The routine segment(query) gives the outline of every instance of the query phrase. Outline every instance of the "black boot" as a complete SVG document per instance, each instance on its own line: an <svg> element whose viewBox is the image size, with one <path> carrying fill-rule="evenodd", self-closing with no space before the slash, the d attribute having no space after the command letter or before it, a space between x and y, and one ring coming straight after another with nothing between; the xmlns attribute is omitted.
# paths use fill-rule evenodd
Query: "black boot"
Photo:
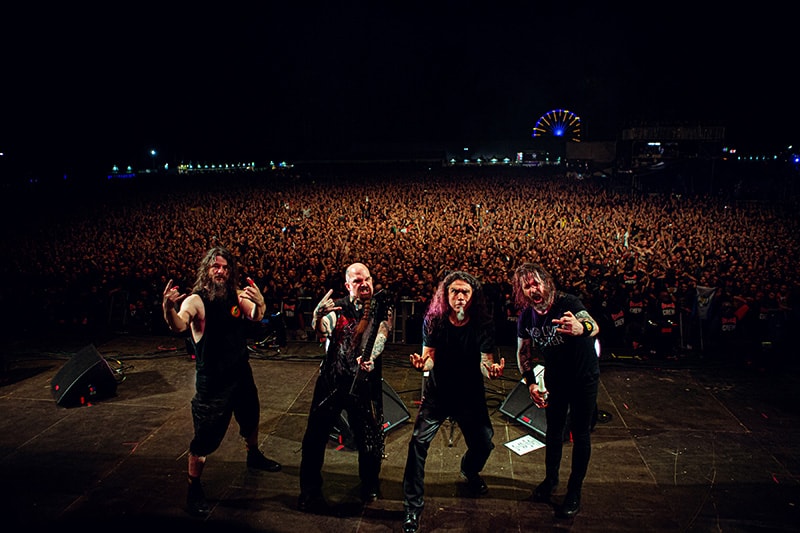
<svg viewBox="0 0 800 533"><path fill-rule="evenodd" d="M580 510L580 491L568 489L568 490L561 507L557 511L558 518L573 518Z"/></svg>
<svg viewBox="0 0 800 533"><path fill-rule="evenodd" d="M360 496L363 503L368 504L372 503L378 500L380 496L380 491L379 482L374 482L372 483L362 483L360 490Z"/></svg>
<svg viewBox="0 0 800 533"><path fill-rule="evenodd" d="M419 528L419 517L422 511L422 508L413 509L409 508L406 508L404 513L403 530L404 533L416 533Z"/></svg>
<svg viewBox="0 0 800 533"><path fill-rule="evenodd" d="M478 474L467 475L462 469L461 475L466 481L467 487L470 493L474 498L488 493L489 489L483 478Z"/></svg>
<svg viewBox="0 0 800 533"><path fill-rule="evenodd" d="M195 478L190 480L188 488L186 510L191 516L204 517L210 513L210 507L207 503L201 483L199 479Z"/></svg>
<svg viewBox="0 0 800 533"><path fill-rule="evenodd" d="M334 509L330 506L321 493L316 492L314 493L301 493L298 499L298 510L305 513L321 515L334 515Z"/></svg>
<svg viewBox="0 0 800 533"><path fill-rule="evenodd" d="M281 470L281 465L277 462L265 457L261 451L257 449L250 449L247 453L247 467L251 469L272 472L277 472Z"/></svg>
<svg viewBox="0 0 800 533"><path fill-rule="evenodd" d="M542 502L549 503L558 483L559 482L546 478L535 488L532 494L532 499L537 502Z"/></svg>

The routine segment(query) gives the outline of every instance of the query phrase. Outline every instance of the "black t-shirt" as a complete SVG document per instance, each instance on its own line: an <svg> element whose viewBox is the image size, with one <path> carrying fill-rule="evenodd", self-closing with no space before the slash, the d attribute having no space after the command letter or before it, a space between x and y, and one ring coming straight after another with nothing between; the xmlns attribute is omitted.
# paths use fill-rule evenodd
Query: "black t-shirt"
<svg viewBox="0 0 800 533"><path fill-rule="evenodd" d="M551 320L561 317L567 310L575 314L586 309L580 299L573 295L559 292L547 315L541 316L530 307L523 310L519 316L517 332L518 337L531 340L533 351L541 353L544 359L546 385L550 389L569 384L572 380L581 380L587 377L599 375L599 363L594 344L596 338L565 335L556 331L557 327Z"/></svg>
<svg viewBox="0 0 800 533"><path fill-rule="evenodd" d="M482 353L495 353L496 349L493 324L490 320L483 324L475 323L471 320L462 326L455 326L446 318L434 328L429 327L429 319L425 318L422 345L435 349L434 367L429 374L426 384L425 396L436 396L439 403L456 405L472 401L485 404L484 378L480 366Z"/></svg>

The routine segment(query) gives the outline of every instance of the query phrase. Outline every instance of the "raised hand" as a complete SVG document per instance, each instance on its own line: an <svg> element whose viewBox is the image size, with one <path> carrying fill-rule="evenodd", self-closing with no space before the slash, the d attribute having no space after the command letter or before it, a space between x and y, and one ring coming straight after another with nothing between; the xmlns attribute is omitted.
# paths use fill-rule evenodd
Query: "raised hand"
<svg viewBox="0 0 800 533"><path fill-rule="evenodd" d="M575 316L571 311L567 311L559 318L553 319L552 323L556 325L558 333L575 336L580 335L583 331L583 327Z"/></svg>
<svg viewBox="0 0 800 533"><path fill-rule="evenodd" d="M162 307L165 309L175 308L183 300L189 295L187 294L180 294L178 286L173 286L173 280L170 278L165 288L163 294Z"/></svg>
<svg viewBox="0 0 800 533"><path fill-rule="evenodd" d="M248 276L246 279L248 286L244 288L242 295L246 298L250 300L260 307L265 303L263 295L259 288L255 283L253 279Z"/></svg>
<svg viewBox="0 0 800 533"><path fill-rule="evenodd" d="M341 309L341 306L334 306L334 300L331 299L331 295L333 294L333 289L330 289L323 297L317 305L314 311L315 316L317 319L321 318L331 312L336 311Z"/></svg>

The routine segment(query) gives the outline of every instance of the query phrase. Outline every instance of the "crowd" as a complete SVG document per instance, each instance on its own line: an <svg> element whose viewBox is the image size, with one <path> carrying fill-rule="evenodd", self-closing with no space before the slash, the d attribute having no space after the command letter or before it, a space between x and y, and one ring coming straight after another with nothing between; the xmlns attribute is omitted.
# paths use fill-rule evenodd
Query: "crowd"
<svg viewBox="0 0 800 533"><path fill-rule="evenodd" d="M484 285L494 314L499 320L514 315L510 283L515 267L524 262L546 263L561 288L580 295L606 335L608 350L673 349L679 315L703 313L709 328L701 338L707 348L724 345L733 323L755 343L763 341L774 313L792 313L800 280L795 260L800 251L798 214L781 203L735 201L707 195L649 194L612 188L595 181L503 171L494 173L432 172L343 176L266 175L241 181L225 176L201 184L173 176L160 190L127 184L122 198L102 197L71 208L48 209L22 224L7 224L3 232L8 251L3 266L6 282L1 293L6 323L19 332L55 326L102 329L123 312L128 320L159 333L161 292L170 277L179 288L191 287L197 256L216 243L230 248L264 293L270 311L280 310L281 302L303 298L316 302L328 290L343 291L342 267L368 256L376 287L424 304L431 298L445 270L472 272ZM713 289L708 310L698 290Z"/></svg>

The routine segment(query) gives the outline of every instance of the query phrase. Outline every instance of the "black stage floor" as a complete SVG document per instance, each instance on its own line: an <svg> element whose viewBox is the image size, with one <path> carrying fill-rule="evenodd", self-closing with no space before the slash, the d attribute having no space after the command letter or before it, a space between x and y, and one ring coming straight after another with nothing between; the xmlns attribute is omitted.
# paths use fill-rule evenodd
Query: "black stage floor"
<svg viewBox="0 0 800 533"><path fill-rule="evenodd" d="M253 367L262 399L261 450L284 465L281 473L255 474L247 471L243 446L232 427L220 449L208 459L203 482L213 510L206 519L191 518L184 512L187 446L192 433L189 403L193 393L194 368L181 338L121 335L88 341L38 339L5 347L0 382L0 475L3 489L0 519L4 531L61 530L68 527L101 532L143 532L156 527L189 527L196 531L356 532L401 531L402 507L401 477L413 421L400 422L388 430L380 500L365 507L358 503L356 453L331 440L324 471L326 497L339 508L339 516L316 516L296 511L300 446L322 347L312 342L291 343L279 352L254 351ZM457 467L465 447L457 427L443 427L432 446L426 470L426 504L420 531L637 531L692 531L709 532L800 531L800 422L797 365L772 360L741 364L706 363L688 358L660 362L631 359L603 360L599 407L601 416L593 434L593 457L584 487L582 512L571 520L555 519L550 505L529 501L531 490L544 476L544 447L521 455L504 444L538 432L499 408L519 383L512 347L501 349L510 366L504 379L488 382L487 400L494 424L496 447L483 473L491 492L476 500L465 495ZM75 408L57 404L50 385L83 347L121 371L114 395ZM414 419L422 378L406 361L416 346L390 344L385 354L384 379ZM562 475L568 476L571 447L566 444ZM563 483L554 500L564 497Z"/></svg>

